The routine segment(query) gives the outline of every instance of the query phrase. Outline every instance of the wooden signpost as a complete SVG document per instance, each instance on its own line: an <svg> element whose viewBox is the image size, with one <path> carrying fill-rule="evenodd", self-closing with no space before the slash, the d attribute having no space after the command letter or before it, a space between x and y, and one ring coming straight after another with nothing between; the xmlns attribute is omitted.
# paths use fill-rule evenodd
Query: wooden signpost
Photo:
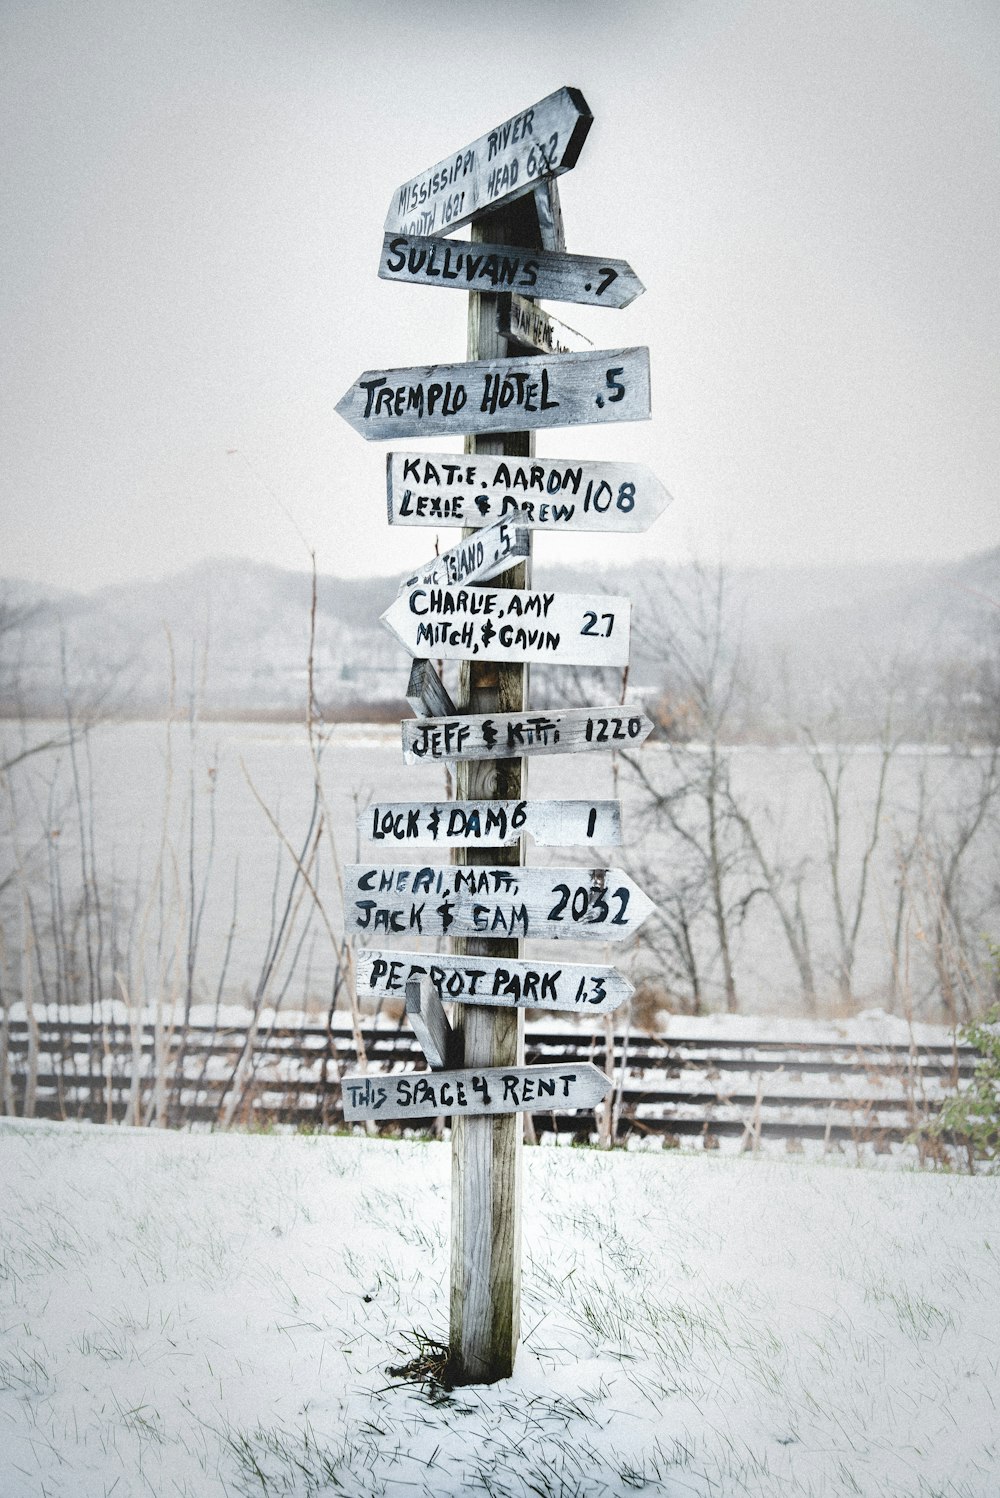
<svg viewBox="0 0 1000 1498"><path fill-rule="evenodd" d="M612 1012L633 995L633 985L615 968L608 966L492 958L483 956L467 958L453 954L431 954L394 950L360 949L356 955L356 996L378 999L403 996L411 979L426 976L446 1002L506 1008L535 1007L588 1015Z"/></svg>
<svg viewBox="0 0 1000 1498"><path fill-rule="evenodd" d="M527 557L530 551L530 538L527 527L518 524L516 515L508 519L499 520L424 564L417 571L401 581L400 592L418 585L442 587L488 581L519 559Z"/></svg>
<svg viewBox="0 0 1000 1498"><path fill-rule="evenodd" d="M538 530L645 532L671 500L655 476L639 464L587 462L559 459L519 459L478 455L463 458L442 453L389 453L387 467L387 505L390 524L438 527L442 525L489 526L500 518L517 516L517 523Z"/></svg>
<svg viewBox="0 0 1000 1498"><path fill-rule="evenodd" d="M431 1116L512 1114L521 1111L565 1111L596 1106L611 1088L611 1080L590 1063L568 1065L497 1068L349 1076L342 1078L344 1115L347 1122L375 1119L419 1119Z"/></svg>
<svg viewBox="0 0 1000 1498"><path fill-rule="evenodd" d="M424 236L386 233L378 273L380 278L434 287L513 294L540 299L619 308L627 306L646 289L629 264L624 260L522 249L503 245L475 244Z"/></svg>
<svg viewBox="0 0 1000 1498"><path fill-rule="evenodd" d="M593 119L583 95L575 88L562 88L431 167L396 189L385 222L385 231L424 235L449 231L487 212L531 192L540 180L557 176L575 166Z"/></svg>
<svg viewBox="0 0 1000 1498"><path fill-rule="evenodd" d="M427 761L498 760L517 755L557 754L611 750L622 747L638 747L652 731L653 724L645 714L612 706L606 708L557 710L549 712L479 715L442 714L402 721L401 727L404 758L407 763Z"/></svg>
<svg viewBox="0 0 1000 1498"><path fill-rule="evenodd" d="M364 371L336 405L337 412L366 439L393 439L430 435L508 432L572 425L643 420L650 418L649 349L640 347L597 350L552 356L481 359L464 363Z"/></svg>
<svg viewBox="0 0 1000 1498"><path fill-rule="evenodd" d="M376 935L436 935L623 941L634 933L654 909L651 901L620 868L534 868L504 865L393 865L349 864L343 869L345 929Z"/></svg>
<svg viewBox="0 0 1000 1498"><path fill-rule="evenodd" d="M592 1066L523 1066L523 1010L532 1005L569 1013L608 1014L628 999L632 987L615 967L525 958L524 938L625 941L654 907L620 868L526 868L525 833L548 845L616 845L622 836L617 802L533 802L525 796L530 755L639 747L652 726L644 714L621 707L540 711L527 706L529 661L602 666L628 664L630 616L628 599L563 595L530 587L532 532L645 531L670 500L657 478L635 464L535 458L534 430L650 417L648 349L578 350L534 304L538 297L622 308L644 289L626 261L567 254L555 177L574 166L592 119L580 92L565 87L403 184L389 206L379 274L386 279L469 291L467 362L364 372L336 408L365 439L462 435L465 455L395 452L387 460L389 524L464 527L460 543L408 575L382 620L414 657L406 695L417 717L402 726L405 761L454 761L455 799L442 802L375 801L359 819L359 831L376 843L451 847L450 864L354 864L344 869L345 927L372 938L447 936L447 954L363 949L356 964L357 994L379 1000L399 995L428 1062L428 1071L343 1079L345 1120L452 1118L452 1254L449 1376L455 1384L492 1382L511 1373L520 1332L520 1113L594 1108L612 1083ZM460 662L454 701L431 663L440 657ZM469 244L440 237L469 221Z"/></svg>
<svg viewBox="0 0 1000 1498"><path fill-rule="evenodd" d="M407 589L380 617L383 623L412 655L464 660L478 657L492 661L535 661L545 664L582 664L597 667L626 665L629 658L630 601L626 598L600 594L590 596L479 587L453 588L419 586Z"/></svg>
<svg viewBox="0 0 1000 1498"><path fill-rule="evenodd" d="M512 846L526 834L539 846L568 846L579 845L619 846L621 842L621 806L617 800L587 801L452 801L429 803L375 802L357 817L358 834L373 842L450 847L473 846L493 847Z"/></svg>

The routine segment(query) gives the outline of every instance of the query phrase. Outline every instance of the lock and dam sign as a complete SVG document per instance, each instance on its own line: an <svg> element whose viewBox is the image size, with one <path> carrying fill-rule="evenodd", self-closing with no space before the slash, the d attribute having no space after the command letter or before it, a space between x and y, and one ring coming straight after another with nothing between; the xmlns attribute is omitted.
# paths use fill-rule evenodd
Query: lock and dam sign
<svg viewBox="0 0 1000 1498"><path fill-rule="evenodd" d="M486 527L503 518L516 518L519 526L558 532L584 531L639 532L647 530L672 500L656 476L639 464L583 461L559 458L531 459L477 454L460 456L438 453L390 452L387 459L387 506L390 525Z"/></svg>
<svg viewBox="0 0 1000 1498"><path fill-rule="evenodd" d="M576 845L620 846L622 839L620 802L612 800L592 801L579 800L535 801L486 800L480 801L453 801L426 803L377 802L370 805L357 818L358 835L376 843L452 847L511 847L526 833L539 846L570 847Z"/></svg>
<svg viewBox="0 0 1000 1498"><path fill-rule="evenodd" d="M402 745L405 762L502 759L527 755L572 753L640 746L654 728L651 720L642 712L630 712L617 706L502 714L429 717L401 720Z"/></svg>
<svg viewBox="0 0 1000 1498"><path fill-rule="evenodd" d="M622 260L482 243L468 243L432 237L386 233L378 272L380 279L473 292L506 293L534 298L623 309L646 289L630 265Z"/></svg>
<svg viewBox="0 0 1000 1498"><path fill-rule="evenodd" d="M444 1001L499 1007L534 1007L593 1015L613 1012L633 994L634 987L616 968L609 966L437 954L360 949L356 958L356 991L358 999L403 996L410 979L428 976Z"/></svg>
<svg viewBox="0 0 1000 1498"><path fill-rule="evenodd" d="M346 931L376 937L383 934L438 935L614 941L624 941L639 928L655 907L648 897L620 868L540 868L505 865L433 865L419 866L354 864L344 868L344 914Z"/></svg>
<svg viewBox="0 0 1000 1498"><path fill-rule="evenodd" d="M583 95L576 88L564 87L514 116L403 184L395 191L384 225L386 232L425 235L444 233L533 190L541 181L565 173L575 165L593 120Z"/></svg>
<svg viewBox="0 0 1000 1498"><path fill-rule="evenodd" d="M609 1078L591 1063L578 1064L347 1076L342 1079L344 1119L348 1122L371 1119L400 1119L432 1116L501 1114L557 1108L561 1111L595 1107L613 1086Z"/></svg>
<svg viewBox="0 0 1000 1498"><path fill-rule="evenodd" d="M626 665L629 658L630 599L608 595L579 595L480 587L450 588L418 586L404 591L381 616L381 622L413 656L465 660L479 657L487 661L590 665L596 667Z"/></svg>
<svg viewBox="0 0 1000 1498"><path fill-rule="evenodd" d="M366 439L391 439L433 435L467 435L608 422L644 420L650 417L649 349L638 347L584 352L471 361L467 363L364 371L336 405L337 412Z"/></svg>

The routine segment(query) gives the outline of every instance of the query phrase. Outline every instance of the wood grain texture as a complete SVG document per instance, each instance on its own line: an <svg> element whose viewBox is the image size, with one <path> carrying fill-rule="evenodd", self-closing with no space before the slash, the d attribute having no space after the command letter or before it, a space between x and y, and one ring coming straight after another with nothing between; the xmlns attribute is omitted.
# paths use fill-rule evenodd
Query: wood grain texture
<svg viewBox="0 0 1000 1498"><path fill-rule="evenodd" d="M592 341L538 307L536 303L516 294L504 298L499 313L501 328L514 347L542 353L559 353L586 352L594 347Z"/></svg>
<svg viewBox="0 0 1000 1498"><path fill-rule="evenodd" d="M469 244L431 236L385 234L378 273L381 279L436 288L516 294L538 299L620 309L630 304L646 289L630 265L623 259L549 252L498 245Z"/></svg>
<svg viewBox="0 0 1000 1498"><path fill-rule="evenodd" d="M518 524L553 532L591 531L640 532L647 530L672 500L655 475L641 465L556 458L514 460L507 456L495 458L479 455L464 458L442 453L389 452L387 460L387 510L391 525L481 527L517 513Z"/></svg>
<svg viewBox="0 0 1000 1498"><path fill-rule="evenodd" d="M490 760L507 759L513 755L561 754L609 750L624 747L637 748L651 732L654 725L643 712L631 712L614 705L606 707L544 710L506 714L454 714L403 720L400 727L405 762Z"/></svg>
<svg viewBox="0 0 1000 1498"><path fill-rule="evenodd" d="M532 193L538 182L570 170L576 163L593 119L581 91L566 86L514 116L401 185L394 193L385 221L385 230L426 234L447 232L477 217L487 216L498 222L500 207Z"/></svg>
<svg viewBox="0 0 1000 1498"><path fill-rule="evenodd" d="M431 661L427 659L415 658L411 665L405 696L414 713L420 717L453 716L456 712L455 706Z"/></svg>
<svg viewBox="0 0 1000 1498"><path fill-rule="evenodd" d="M588 1015L612 1012L634 993L633 985L613 966L521 960L480 956L467 958L449 954L362 949L356 954L356 992L359 999L403 996L410 978L428 974L446 1002L507 1007L536 1007Z"/></svg>
<svg viewBox="0 0 1000 1498"><path fill-rule="evenodd" d="M645 420L650 417L649 353L647 347L627 347L536 357L524 356L471 360L461 364L431 365L364 371L336 404L337 413L367 440L393 440L420 436L516 432L554 427Z"/></svg>
<svg viewBox="0 0 1000 1498"><path fill-rule="evenodd" d="M516 515L501 519L463 539L454 546L434 557L400 581L399 592L418 586L456 586L488 581L529 554L531 541L528 529L519 523Z"/></svg>
<svg viewBox="0 0 1000 1498"><path fill-rule="evenodd" d="M622 838L620 801L608 800L502 801L498 800L440 802L373 802L357 816L357 830L360 838L389 846L498 847L513 846L524 835L540 846L566 847L593 845L605 847L620 846Z"/></svg>
<svg viewBox="0 0 1000 1498"><path fill-rule="evenodd" d="M390 1075L366 1074L342 1078L345 1121L415 1119L431 1116L491 1117L558 1106L560 1112L596 1106L611 1088L611 1080L590 1062L568 1064L395 1073Z"/></svg>
<svg viewBox="0 0 1000 1498"><path fill-rule="evenodd" d="M631 605L629 598L604 594L584 595L484 587L431 587L419 585L402 592L381 616L381 622L412 655L464 660L478 657L486 661L584 665L604 667L628 664Z"/></svg>
<svg viewBox="0 0 1000 1498"><path fill-rule="evenodd" d="M435 1070L442 1070L449 1065L455 1051L454 1036L443 1007L437 986L427 973L409 978L405 989L405 1013L430 1067Z"/></svg>

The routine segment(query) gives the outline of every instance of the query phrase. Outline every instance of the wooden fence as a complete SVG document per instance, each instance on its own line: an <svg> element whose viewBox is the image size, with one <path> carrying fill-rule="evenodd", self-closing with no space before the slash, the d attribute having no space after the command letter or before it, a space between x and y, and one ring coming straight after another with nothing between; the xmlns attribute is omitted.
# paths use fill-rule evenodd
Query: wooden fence
<svg viewBox="0 0 1000 1498"><path fill-rule="evenodd" d="M751 1148L766 1140L784 1140L792 1150L808 1139L839 1149L847 1142L889 1151L936 1111L942 1098L971 1077L976 1053L955 1043L855 1045L845 1040L753 1040L731 1037L616 1035L610 1045L604 1034L537 1025L526 1030L526 1062L572 1065L592 1060L614 1078L612 1129L616 1137L657 1136L668 1145L699 1138L708 1149L734 1138ZM5 1113L48 1118L169 1125L343 1127L338 1078L358 1065L353 1035L347 1025L225 1029L199 1025L175 1029L62 1019L33 1025L13 1020L0 1033L0 1106ZM362 1034L370 1070L423 1069L423 1058L409 1030L381 1025ZM568 1134L581 1142L597 1137L592 1115L554 1113L532 1114L535 1135Z"/></svg>

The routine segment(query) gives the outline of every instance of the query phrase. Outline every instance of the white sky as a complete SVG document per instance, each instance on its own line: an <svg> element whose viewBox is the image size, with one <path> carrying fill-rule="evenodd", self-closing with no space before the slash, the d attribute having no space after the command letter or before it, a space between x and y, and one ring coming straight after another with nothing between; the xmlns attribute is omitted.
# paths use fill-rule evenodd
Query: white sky
<svg viewBox="0 0 1000 1498"><path fill-rule="evenodd" d="M812 0L620 0L619 4L413 0L406 7L369 0L9 0L1 7L0 474L3 573L81 588L166 571L226 553L302 567L314 546L320 570L352 574L408 570L433 549L433 532L386 526L383 443L366 443L335 414L334 404L361 370L464 358L465 297L376 279L383 218L397 184L565 83L582 89L596 118L577 168L560 180L569 249L628 258L649 289L624 312L552 306L600 346L650 345L653 422L539 434L539 452L647 462L676 499L648 536L560 539L565 560L724 555L735 564L958 556L1000 541L995 485L1000 449L995 370L1000 304L996 259L1000 225L1000 9L990 0Z"/></svg>

